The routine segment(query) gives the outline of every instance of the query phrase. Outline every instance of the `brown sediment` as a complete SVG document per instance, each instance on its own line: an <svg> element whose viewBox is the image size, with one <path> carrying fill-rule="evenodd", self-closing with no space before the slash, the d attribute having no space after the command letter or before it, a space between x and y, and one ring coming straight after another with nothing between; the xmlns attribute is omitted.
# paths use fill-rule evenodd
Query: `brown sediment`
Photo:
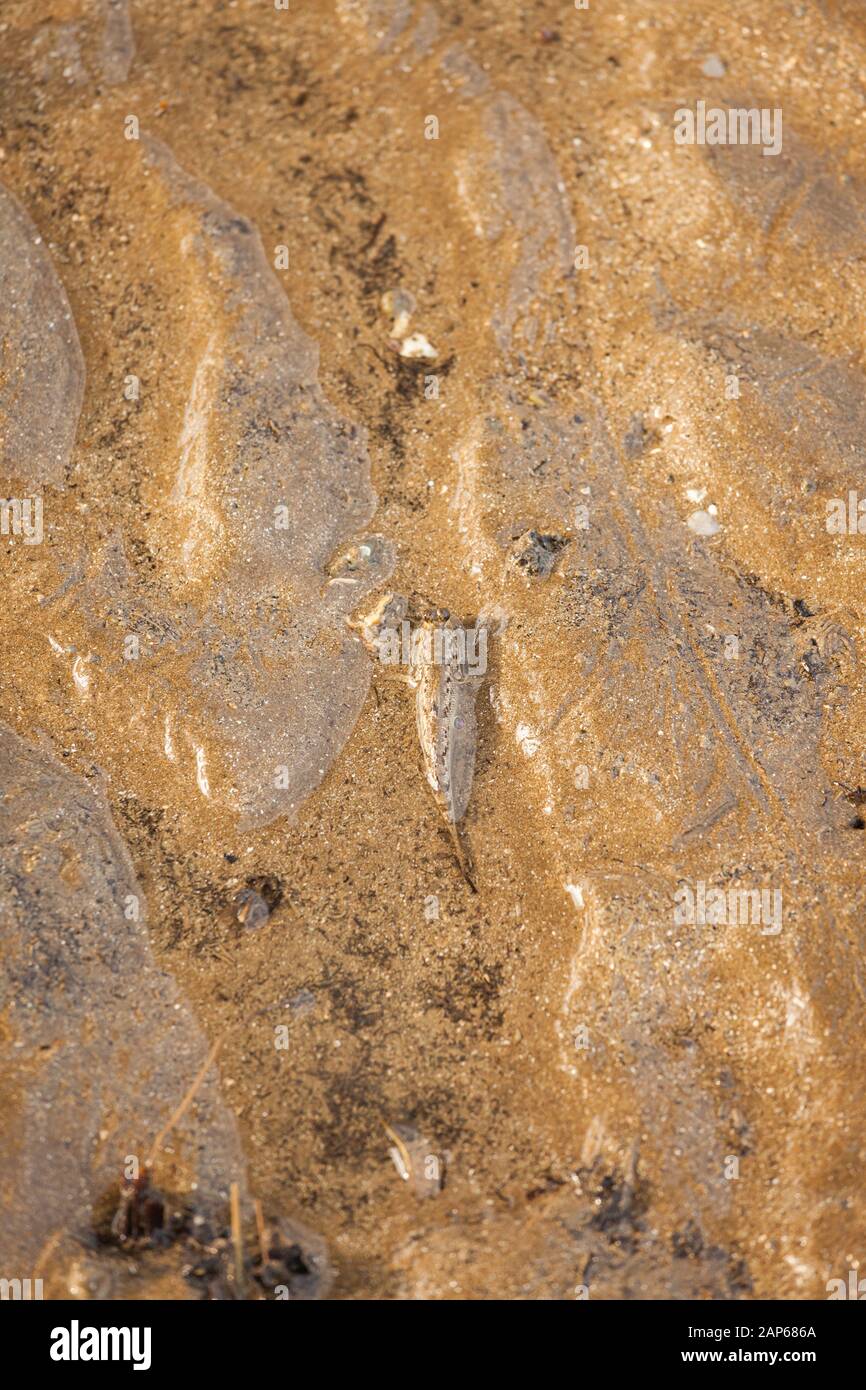
<svg viewBox="0 0 866 1390"><path fill-rule="evenodd" d="M166 1185L235 1242L291 1244L298 1219L327 1242L335 1279L311 1235L309 1292L347 1298L570 1297L818 1298L863 1243L863 1072L856 1051L866 993L862 928L863 536L826 530L827 503L859 488L864 416L862 235L866 165L857 140L866 31L860 7L710 6L690 0L562 12L549 42L545 7L371 0L277 11L246 0L215 19L209 5L9 2L2 13L0 277L31 289L3 319L0 419L16 450L0 495L43 497L44 542L3 541L4 641L0 677L6 851L0 911L15 948L4 978L0 1147L26 1177L3 1182L12 1253L44 1264L54 1292L97 1285L103 1248L74 1263L69 1240L93 1223L132 1143L150 1144L220 1037L220 1066L183 1116ZM348 619L387 585L489 622L488 668L473 712L474 769L459 821L473 847L475 894L458 871L447 823L427 782L412 698L373 659ZM784 109L783 153L674 145L673 111L698 100ZM678 922L676 892L698 885L782 893L782 926ZM169 1250L114 1286L126 1298L191 1295ZM446 1182L400 1182L382 1117L404 1146L447 1157ZM401 357L382 298L400 291L436 359ZM77 1127L82 1140L47 1187L26 1180L44 1146ZM236 905L257 892L269 906L251 925ZM176 1001L182 1044L175 1055L162 1035ZM45 981L55 970L74 983L76 1004ZM708 54L721 55L725 77L701 74ZM127 893L141 897L140 919L123 917ZM121 993L107 995L113 948Z"/></svg>

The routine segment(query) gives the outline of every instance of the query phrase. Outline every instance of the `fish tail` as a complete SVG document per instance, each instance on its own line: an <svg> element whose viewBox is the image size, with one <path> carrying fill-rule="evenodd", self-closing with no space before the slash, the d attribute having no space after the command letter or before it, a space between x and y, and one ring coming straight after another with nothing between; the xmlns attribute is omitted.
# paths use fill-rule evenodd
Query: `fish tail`
<svg viewBox="0 0 866 1390"><path fill-rule="evenodd" d="M475 878L475 869L466 835L459 828L454 822L448 822L456 857L461 871L472 892L477 894L478 890Z"/></svg>

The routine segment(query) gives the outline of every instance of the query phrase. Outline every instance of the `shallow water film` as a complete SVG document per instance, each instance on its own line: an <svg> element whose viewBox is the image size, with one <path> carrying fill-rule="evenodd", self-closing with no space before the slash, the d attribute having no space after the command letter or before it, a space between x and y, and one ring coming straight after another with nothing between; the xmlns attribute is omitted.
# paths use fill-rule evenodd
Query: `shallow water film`
<svg viewBox="0 0 866 1390"><path fill-rule="evenodd" d="M865 1277L866 663L866 9L859 0L631 0L626 4L496 0L2 0L0 41L0 1280L39 1279L47 1300L823 1300Z"/></svg>

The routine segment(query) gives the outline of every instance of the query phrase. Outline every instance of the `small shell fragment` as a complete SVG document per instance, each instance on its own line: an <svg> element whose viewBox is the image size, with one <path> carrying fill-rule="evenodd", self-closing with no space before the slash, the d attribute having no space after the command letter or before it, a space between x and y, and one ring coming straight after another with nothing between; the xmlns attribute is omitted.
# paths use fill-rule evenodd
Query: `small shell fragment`
<svg viewBox="0 0 866 1390"><path fill-rule="evenodd" d="M400 357L414 359L435 360L438 355L437 349L432 345L424 334L417 332L403 339L400 348Z"/></svg>
<svg viewBox="0 0 866 1390"><path fill-rule="evenodd" d="M408 291L399 288L386 291L382 296L381 301L382 310L393 320L389 335L392 347L398 350L401 357L409 359L434 360L438 355L437 351L424 334L418 332L409 334L410 322L416 307L416 301Z"/></svg>
<svg viewBox="0 0 866 1390"><path fill-rule="evenodd" d="M393 319L393 323L390 334L392 338L401 340L407 336L410 320L416 306L416 302L414 298L409 292L402 289L387 290L383 295L381 302L383 310Z"/></svg>
<svg viewBox="0 0 866 1390"><path fill-rule="evenodd" d="M371 534L341 548L331 559L326 568L329 585L355 585L367 590L387 579L393 567L395 555L394 545L389 539L377 534Z"/></svg>
<svg viewBox="0 0 866 1390"><path fill-rule="evenodd" d="M349 626L358 632L371 654L378 656L380 652L379 643L387 630L394 631L398 630L408 611L407 599L402 595L389 592L377 600L371 607L359 612L349 620Z"/></svg>
<svg viewBox="0 0 866 1390"><path fill-rule="evenodd" d="M389 1150L389 1155L400 1178L406 1182L411 1182L415 1195L422 1199L437 1195L443 1189L445 1174L445 1156L436 1152L430 1142L412 1126L403 1123L383 1126L393 1143Z"/></svg>
<svg viewBox="0 0 866 1390"><path fill-rule="evenodd" d="M687 524L692 531L701 536L708 537L714 535L720 531L721 527L716 517L708 511L700 510L694 512L688 517Z"/></svg>
<svg viewBox="0 0 866 1390"><path fill-rule="evenodd" d="M235 915L239 923L249 930L255 930L265 925L270 917L270 910L266 901L259 893L252 889L247 888L240 891L235 898Z"/></svg>

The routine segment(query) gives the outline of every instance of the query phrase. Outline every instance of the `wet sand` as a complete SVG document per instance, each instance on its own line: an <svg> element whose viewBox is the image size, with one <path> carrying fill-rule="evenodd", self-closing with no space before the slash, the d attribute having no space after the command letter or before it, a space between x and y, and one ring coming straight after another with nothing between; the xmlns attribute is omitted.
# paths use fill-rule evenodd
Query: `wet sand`
<svg viewBox="0 0 866 1390"><path fill-rule="evenodd" d="M0 1274L43 1276L48 1297L329 1297L345 1299L810 1299L859 1266L864 1234L863 1062L864 536L857 529L866 415L864 303L866 20L858 3L644 3L617 6L350 0L278 11L256 2L8 0L0 14L0 482L3 498L41 500L41 541L22 526L2 538L0 977ZM470 883L421 742L413 669L376 660L362 622L391 594L415 617L440 609L489 640L474 709L474 776L459 832L472 856ZM783 112L782 146L677 144L676 112L698 104ZM112 1224L131 1157L160 1198L147 1231ZM231 1258L231 1185L236 1183L247 1268L239 1284ZM277 1255L259 1260L258 1211Z"/></svg>

